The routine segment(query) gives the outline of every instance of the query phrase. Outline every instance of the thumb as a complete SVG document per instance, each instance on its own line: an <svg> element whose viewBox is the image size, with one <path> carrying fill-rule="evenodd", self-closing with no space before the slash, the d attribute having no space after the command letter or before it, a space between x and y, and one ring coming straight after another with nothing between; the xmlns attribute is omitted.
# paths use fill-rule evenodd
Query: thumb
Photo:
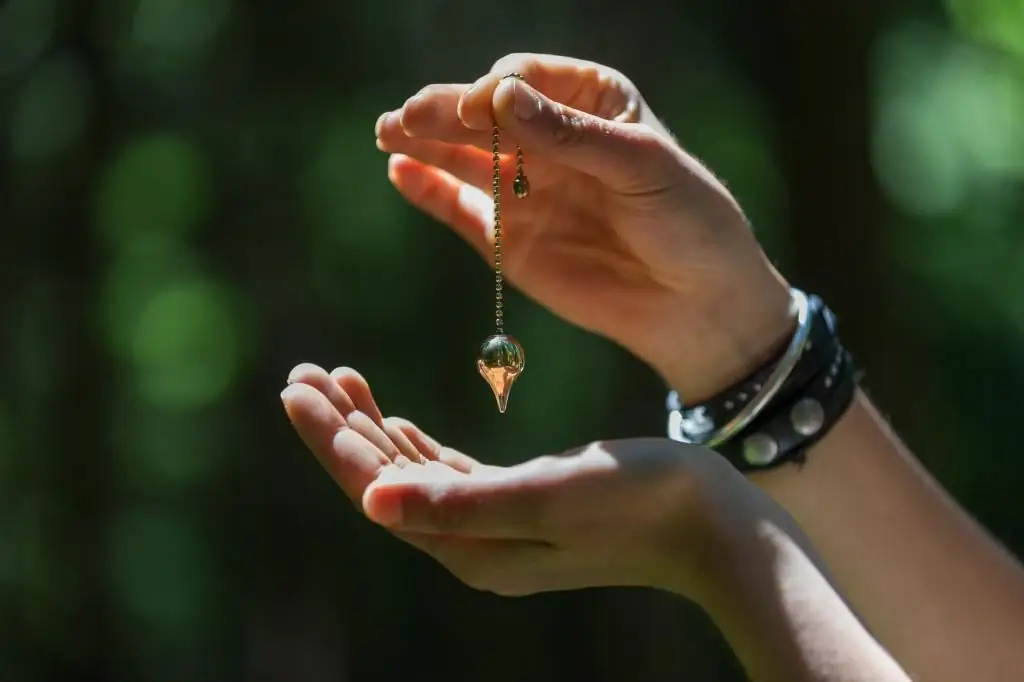
<svg viewBox="0 0 1024 682"><path fill-rule="evenodd" d="M455 475L440 475L425 468L407 467L390 476L383 476L368 486L363 498L364 509L371 520L397 531L485 538L540 539L540 515L545 506L548 491L537 482L505 476Z"/></svg>
<svg viewBox="0 0 1024 682"><path fill-rule="evenodd" d="M674 144L647 125L609 120L564 105L550 99L525 82L515 77L505 77L494 91L493 105L495 118L500 129L514 137L526 153L537 155L592 176L616 190L625 193L648 193L672 185L670 179L680 168Z"/></svg>

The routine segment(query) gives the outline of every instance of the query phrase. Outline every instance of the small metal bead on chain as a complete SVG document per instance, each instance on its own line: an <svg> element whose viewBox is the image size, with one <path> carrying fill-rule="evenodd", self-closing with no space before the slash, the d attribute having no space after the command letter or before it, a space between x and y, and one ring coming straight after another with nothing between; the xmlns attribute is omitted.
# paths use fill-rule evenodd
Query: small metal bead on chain
<svg viewBox="0 0 1024 682"><path fill-rule="evenodd" d="M492 143L493 176L492 181L494 212L494 259L495 281L495 325L497 334L503 334L504 313L503 294L504 278L502 264L502 234L500 133L499 127L496 123L493 128ZM522 148L516 145L516 173L513 183L513 191L517 198L525 198L529 192L529 186L524 170L524 162ZM524 80L521 74L513 72L504 77Z"/></svg>
<svg viewBox="0 0 1024 682"><path fill-rule="evenodd" d="M502 260L502 224L501 215L500 168L499 127L495 125L493 131L492 149L493 153L493 183L494 221L494 259L495 281L495 325L497 334L503 334L503 276L501 258Z"/></svg>

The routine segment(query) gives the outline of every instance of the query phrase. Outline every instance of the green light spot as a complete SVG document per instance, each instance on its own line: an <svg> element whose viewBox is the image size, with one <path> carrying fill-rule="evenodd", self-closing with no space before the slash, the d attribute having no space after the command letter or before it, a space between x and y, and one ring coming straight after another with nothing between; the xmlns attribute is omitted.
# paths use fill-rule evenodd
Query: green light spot
<svg viewBox="0 0 1024 682"><path fill-rule="evenodd" d="M1024 56L1024 0L946 0L947 9L954 24L967 35L977 40L1011 52L1019 56Z"/></svg>
<svg viewBox="0 0 1024 682"><path fill-rule="evenodd" d="M1015 178L1024 177L1024 85L1016 74L1015 67L945 35L911 26L894 28L880 42L876 57L876 124L872 141L874 166L881 185L890 198L908 214L923 217L949 217L970 210L981 192Z"/></svg>
<svg viewBox="0 0 1024 682"><path fill-rule="evenodd" d="M180 243L157 233L133 242L125 248L116 252L113 262L107 273L100 305L99 317L102 321L110 350L123 360L132 361L137 321L152 297L168 285L196 276L198 269L193 257Z"/></svg>
<svg viewBox="0 0 1024 682"><path fill-rule="evenodd" d="M210 197L209 174L205 161L191 142L184 137L172 134L159 134L132 142L110 163L104 174L99 191L96 220L98 230L109 242L124 245L143 236L157 234L180 236L195 228L205 216Z"/></svg>
<svg viewBox="0 0 1024 682"><path fill-rule="evenodd" d="M153 295L145 305L135 325L133 356L139 390L143 396L157 406L180 409L193 409L208 405L222 398L229 388L241 367L241 340L236 318L236 310L226 291L214 283L197 278L168 285Z"/></svg>
<svg viewBox="0 0 1024 682"><path fill-rule="evenodd" d="M896 204L909 214L923 216L940 216L949 214L960 207L966 195L969 180L968 171L962 164L958 150L950 138L948 128L940 117L916 101L891 100L882 104L872 140L873 160L876 174L883 189Z"/></svg>

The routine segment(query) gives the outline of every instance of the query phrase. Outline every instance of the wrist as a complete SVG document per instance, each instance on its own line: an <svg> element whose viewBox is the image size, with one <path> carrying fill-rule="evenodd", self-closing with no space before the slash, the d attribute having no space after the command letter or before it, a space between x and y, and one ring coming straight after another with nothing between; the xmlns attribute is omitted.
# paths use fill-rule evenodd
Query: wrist
<svg viewBox="0 0 1024 682"><path fill-rule="evenodd" d="M658 546L660 579L654 586L690 599L711 613L724 597L741 589L748 571L769 567L772 562L766 551L764 534L767 528L780 527L792 530L792 519L761 490L714 452L697 446L684 446L695 447L701 451L697 457L687 456L690 483L685 512L676 515L680 521ZM695 468L689 462L698 463Z"/></svg>
<svg viewBox="0 0 1024 682"><path fill-rule="evenodd" d="M705 608L724 587L737 552L737 530L750 528L753 518L750 511L764 495L723 459L714 452L698 446L673 443L671 447L679 448L680 452L671 454L679 461L678 474L664 479L661 489L669 497L672 512L666 515L662 512L662 522L657 523L651 546L653 550L652 572L645 581L647 585L674 593L692 600Z"/></svg>
<svg viewBox="0 0 1024 682"><path fill-rule="evenodd" d="M777 355L794 333L796 321L792 311L788 284L769 266L761 272L759 277L747 277L747 283L728 278L714 295L706 296L695 312L693 304L677 309L691 311L684 320L668 313L657 331L658 343L651 364L669 386L679 392L684 401L693 404L714 396L750 375Z"/></svg>

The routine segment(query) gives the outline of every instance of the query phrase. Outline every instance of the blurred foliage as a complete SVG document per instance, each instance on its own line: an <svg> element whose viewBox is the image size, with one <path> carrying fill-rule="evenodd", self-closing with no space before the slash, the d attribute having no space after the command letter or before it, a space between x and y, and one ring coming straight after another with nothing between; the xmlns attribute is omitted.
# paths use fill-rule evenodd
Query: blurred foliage
<svg viewBox="0 0 1024 682"><path fill-rule="evenodd" d="M689 606L661 595L615 590L504 600L468 591L431 562L359 520L291 434L276 397L297 361L354 365L370 379L386 412L407 415L441 438L490 462L511 462L598 438L662 433L662 388L650 372L613 345L569 327L520 296L510 295L508 311L533 360L509 413L499 418L471 360L489 318L487 269L456 237L404 204L390 186L371 131L376 118L431 81L470 81L508 51L572 54L614 65L632 77L683 143L724 178L745 206L771 255L805 287L821 292L837 308L877 399L928 466L1010 547L1024 549L1016 389L1024 379L1024 229L1024 0L824 4L819 10L784 3L520 2L515 9L431 0L398 5L321 0L8 0L0 8L0 267L0 410L0 679L10 682L45 680L366 680L425 674L459 680L739 679L735 664L709 625Z"/></svg>

